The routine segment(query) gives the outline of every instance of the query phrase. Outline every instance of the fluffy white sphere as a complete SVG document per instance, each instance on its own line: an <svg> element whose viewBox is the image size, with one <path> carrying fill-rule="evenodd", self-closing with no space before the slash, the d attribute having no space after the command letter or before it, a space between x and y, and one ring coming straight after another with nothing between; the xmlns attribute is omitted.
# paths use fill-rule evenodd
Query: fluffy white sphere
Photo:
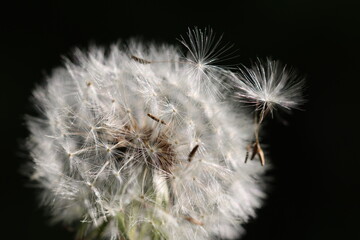
<svg viewBox="0 0 360 240"><path fill-rule="evenodd" d="M41 116L28 118L28 125L31 132L28 143L32 155L34 171L32 176L43 189L44 204L50 206L54 220L70 224L81 224L79 234L92 239L210 239L214 237L237 238L243 230L240 225L254 215L264 196L262 176L266 169L257 161L244 162L247 147L254 137L254 126L252 118L242 109L233 94L237 79L233 72L213 65L213 60L219 56L213 54L219 44L209 45L214 39L211 31L206 33L196 29L189 33L188 45L184 42L190 53L185 58L178 49L167 45L147 45L134 41L112 46L107 53L99 48L92 48L86 53L78 51L73 62L67 61L64 67L55 70L44 87L38 87L34 93L36 103L40 108Z"/></svg>

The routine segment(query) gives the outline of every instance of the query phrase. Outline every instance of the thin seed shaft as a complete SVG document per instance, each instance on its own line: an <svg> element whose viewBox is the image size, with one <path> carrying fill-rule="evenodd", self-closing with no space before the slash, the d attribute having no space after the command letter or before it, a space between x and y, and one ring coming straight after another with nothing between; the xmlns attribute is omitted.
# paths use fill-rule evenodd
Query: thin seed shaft
<svg viewBox="0 0 360 240"><path fill-rule="evenodd" d="M245 163L246 163L249 158L249 153L251 150L252 146L249 144L246 148L247 152L246 150Z"/></svg>
<svg viewBox="0 0 360 240"><path fill-rule="evenodd" d="M253 160L257 154L257 157L258 155L261 165L264 166L265 164L265 158L264 153L260 145L259 136L260 126L262 122L263 119L268 112L267 109L266 110L261 112L258 117L258 113L256 111L255 114L255 140L251 145L247 146L247 150L245 158L245 163L246 163L249 157L249 153L250 149L252 149L252 153L250 159Z"/></svg>

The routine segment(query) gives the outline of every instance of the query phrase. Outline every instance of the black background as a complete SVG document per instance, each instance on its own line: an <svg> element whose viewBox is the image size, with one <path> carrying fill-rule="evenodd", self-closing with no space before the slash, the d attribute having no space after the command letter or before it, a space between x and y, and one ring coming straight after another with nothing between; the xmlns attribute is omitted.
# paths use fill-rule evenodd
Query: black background
<svg viewBox="0 0 360 240"><path fill-rule="evenodd" d="M218 33L224 33L225 41L233 42L239 50L237 62L248 64L251 58L270 56L297 68L299 72L306 76L306 97L308 101L303 110L287 116L288 127L272 120L267 123L267 136L264 140L270 149L271 164L275 167L271 174L274 179L266 205L258 212L258 217L246 225L248 232L244 239L360 239L359 223L360 215L359 179L360 159L357 154L358 102L359 90L359 32L360 22L358 1L271 0L241 1L233 3L223 1L196 3L175 2L162 3L154 1L146 3L101 0L96 2L74 2L67 4L63 1L31 2L12 2L10 6L1 6L0 25L0 58L1 124L0 130L1 222L0 226L2 239L72 239L70 234L60 226L49 226L49 220L38 206L34 189L25 187L27 181L19 172L19 167L27 161L26 154L21 148L28 133L23 123L23 114L34 112L29 98L35 85L41 83L53 68L62 64L62 55L69 56L74 46L84 48L93 43L105 46L119 39L126 39L132 36L141 36L145 39L177 44L176 38L186 33L188 27L198 26L203 27L210 26Z"/></svg>

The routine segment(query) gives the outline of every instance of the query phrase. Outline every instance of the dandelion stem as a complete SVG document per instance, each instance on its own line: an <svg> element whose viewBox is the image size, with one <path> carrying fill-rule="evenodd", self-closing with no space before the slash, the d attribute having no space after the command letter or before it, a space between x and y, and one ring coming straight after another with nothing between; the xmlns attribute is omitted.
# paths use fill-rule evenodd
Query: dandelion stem
<svg viewBox="0 0 360 240"><path fill-rule="evenodd" d="M120 229L120 234L122 235L121 238L121 240L130 240L130 239L127 234L126 230L125 221L124 215L121 213L120 212L117 216L119 231Z"/></svg>

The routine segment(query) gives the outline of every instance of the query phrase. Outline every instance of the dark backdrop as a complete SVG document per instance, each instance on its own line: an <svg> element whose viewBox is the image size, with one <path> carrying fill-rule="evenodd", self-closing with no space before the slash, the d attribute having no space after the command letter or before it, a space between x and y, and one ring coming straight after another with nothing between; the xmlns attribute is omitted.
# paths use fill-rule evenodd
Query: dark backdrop
<svg viewBox="0 0 360 240"><path fill-rule="evenodd" d="M21 149L23 139L28 135L23 123L24 114L34 111L28 100L35 85L42 82L45 76L51 73L51 69L62 64L61 55L69 55L75 46L86 47L91 43L107 45L120 38L126 39L132 36L141 36L145 39L177 44L175 39L186 32L188 27L197 26L202 27L211 26L217 33L224 33L225 41L233 42L239 50L237 61L249 64L249 59L270 56L295 67L306 77L308 103L303 107L305 111L298 111L286 117L290 125L285 126L275 121L268 122L268 134L264 141L268 144L274 169L271 174L274 178L273 185L266 204L258 213L258 217L246 226L248 230L245 240L256 239L360 239L359 224L359 179L360 159L357 154L358 140L355 134L359 120L357 116L359 79L358 51L360 19L358 1L272 0L239 1L235 4L223 1L196 3L175 2L166 4L154 1L148 3L101 0L96 2L74 2L67 4L62 1L49 1L45 3L12 1L9 7L1 6L0 25L0 44L1 128L0 160L1 172L1 230L2 239L73 239L61 226L50 227L43 211L38 207L34 190L25 187L26 179L19 174L19 167L28 160Z"/></svg>

